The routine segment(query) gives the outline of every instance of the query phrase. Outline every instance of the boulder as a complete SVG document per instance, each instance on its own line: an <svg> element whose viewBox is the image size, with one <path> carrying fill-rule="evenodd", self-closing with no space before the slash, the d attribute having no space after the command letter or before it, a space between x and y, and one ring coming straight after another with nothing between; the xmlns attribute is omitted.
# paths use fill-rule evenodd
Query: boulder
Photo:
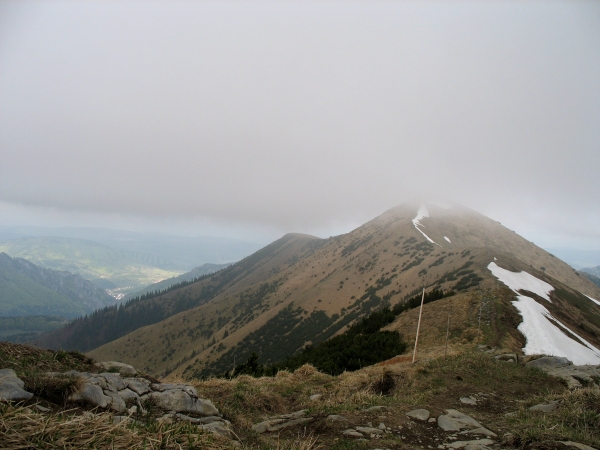
<svg viewBox="0 0 600 450"><path fill-rule="evenodd" d="M191 396L188 392L184 392L183 390L176 389L162 392L152 392L141 397L142 399L147 398L155 402L156 406L164 410L178 412L193 413L206 416L217 415L220 413L219 412L210 400L196 398Z"/></svg>
<svg viewBox="0 0 600 450"><path fill-rule="evenodd" d="M383 432L381 429L372 427L365 427L357 426L359 427L355 427L356 431L367 434L383 434Z"/></svg>
<svg viewBox="0 0 600 450"><path fill-rule="evenodd" d="M572 365L574 364L571 361L564 357L554 356L546 356L531 361L525 364L528 367L535 367L544 370Z"/></svg>
<svg viewBox="0 0 600 450"><path fill-rule="evenodd" d="M106 362L100 362L95 364L96 367L102 370L108 371L117 370L121 375L126 376L134 376L138 373L136 369L130 365L119 362L113 361L108 361Z"/></svg>
<svg viewBox="0 0 600 450"><path fill-rule="evenodd" d="M151 391L150 385L149 381L143 378L127 378L123 380L127 387L131 390L139 395L145 394Z"/></svg>
<svg viewBox="0 0 600 450"><path fill-rule="evenodd" d="M495 356L495 359L499 361L506 362L510 362L517 363L518 358L516 354L512 353L506 353L508 354L503 354Z"/></svg>
<svg viewBox="0 0 600 450"><path fill-rule="evenodd" d="M107 387L103 389L108 389L114 392L125 389L127 386L124 381L119 374L113 373L102 373L98 375L105 380Z"/></svg>
<svg viewBox="0 0 600 450"><path fill-rule="evenodd" d="M100 386L89 383L84 383L80 389L69 396L68 400L80 402L79 401L88 403L95 407L106 408L111 402L111 398L105 395L104 394L102 389Z"/></svg>
<svg viewBox="0 0 600 450"><path fill-rule="evenodd" d="M107 396L111 398L110 407L111 409L117 412L124 412L127 408L125 403L123 399L119 394L109 391L104 390L104 394Z"/></svg>
<svg viewBox="0 0 600 450"><path fill-rule="evenodd" d="M272 432L280 430L284 428L300 424L306 423L314 419L311 417L304 417L307 411L308 410L301 410L293 413L276 416L271 417L264 421L256 424L252 427L255 432L259 433Z"/></svg>
<svg viewBox="0 0 600 450"><path fill-rule="evenodd" d="M126 403L130 401L137 402L139 398L139 395L135 392L131 390L128 388L122 390L117 392L117 393Z"/></svg>
<svg viewBox="0 0 600 450"><path fill-rule="evenodd" d="M343 416L339 415L329 415L326 420L334 422L346 422L349 420Z"/></svg>
<svg viewBox="0 0 600 450"><path fill-rule="evenodd" d="M468 405L475 405L477 404L477 400L471 397L461 397L460 400L461 403Z"/></svg>
<svg viewBox="0 0 600 450"><path fill-rule="evenodd" d="M418 409L407 412L406 415L412 418L424 421L428 420L430 413L428 410L424 409Z"/></svg>
<svg viewBox="0 0 600 450"><path fill-rule="evenodd" d="M528 409L531 411L538 411L548 413L553 411L557 409L560 403L559 401L553 401L547 404L540 404L533 406Z"/></svg>
<svg viewBox="0 0 600 450"><path fill-rule="evenodd" d="M24 389L25 384L21 379L17 377L13 369L2 369L0 372L0 401L20 401L27 400L33 397L33 394L26 391Z"/></svg>

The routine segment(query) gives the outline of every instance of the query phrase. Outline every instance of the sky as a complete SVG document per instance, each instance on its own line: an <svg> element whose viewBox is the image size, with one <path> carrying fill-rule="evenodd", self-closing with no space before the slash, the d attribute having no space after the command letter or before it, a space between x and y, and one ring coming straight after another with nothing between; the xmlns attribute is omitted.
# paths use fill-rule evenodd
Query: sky
<svg viewBox="0 0 600 450"><path fill-rule="evenodd" d="M470 1L168 1L5 1L0 2L0 225L93 226L168 232L175 234L228 236L267 243L287 232L303 232L324 237L347 232L392 207L417 197L450 199L488 215L541 246L600 250L600 2Z"/></svg>

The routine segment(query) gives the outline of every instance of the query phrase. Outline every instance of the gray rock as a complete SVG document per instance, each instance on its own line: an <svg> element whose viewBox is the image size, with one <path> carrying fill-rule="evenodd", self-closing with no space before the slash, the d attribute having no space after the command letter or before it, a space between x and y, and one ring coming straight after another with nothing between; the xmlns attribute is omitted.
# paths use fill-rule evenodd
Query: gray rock
<svg viewBox="0 0 600 450"><path fill-rule="evenodd" d="M495 359L499 361L508 362L512 362L516 363L518 359L516 354L512 353L506 353L508 354L503 354L495 356Z"/></svg>
<svg viewBox="0 0 600 450"><path fill-rule="evenodd" d="M114 392L125 389L128 386L124 382L120 375L121 374L109 373L103 373L99 375L106 381L107 387L104 389L108 389Z"/></svg>
<svg viewBox="0 0 600 450"><path fill-rule="evenodd" d="M385 431L386 429L386 427L384 423L382 422L380 422L378 426L379 429Z"/></svg>
<svg viewBox="0 0 600 450"><path fill-rule="evenodd" d="M361 427L355 427L355 429L359 432L369 434L383 434L383 430L379 429L380 428L368 427Z"/></svg>
<svg viewBox="0 0 600 450"><path fill-rule="evenodd" d="M150 384L148 380L141 378L128 378L123 380L127 386L127 387L139 395L142 395L151 391Z"/></svg>
<svg viewBox="0 0 600 450"><path fill-rule="evenodd" d="M187 393L191 396L197 397L197 392L195 388L191 386L183 384L178 384L158 383L154 383L150 385L150 386L153 391L162 392L173 390L181 390Z"/></svg>
<svg viewBox="0 0 600 450"><path fill-rule="evenodd" d="M428 410L424 409L415 409L417 410L413 410L406 413L407 416L420 420L425 421L429 419L430 413Z"/></svg>
<svg viewBox="0 0 600 450"><path fill-rule="evenodd" d="M460 432L459 434L475 434L482 435L490 437L496 437L497 435L491 431L483 427L478 427L480 428L471 429Z"/></svg>
<svg viewBox="0 0 600 450"><path fill-rule="evenodd" d="M326 420L329 420L335 422L346 422L349 420L343 416L339 415L329 415Z"/></svg>
<svg viewBox="0 0 600 450"><path fill-rule="evenodd" d="M35 407L38 411L43 412L49 412L52 410L49 408L45 407L38 404L36 404Z"/></svg>
<svg viewBox="0 0 600 450"><path fill-rule="evenodd" d="M214 434L220 435L230 439L234 438L231 431L227 426L225 422L215 421L210 423L199 425L198 426L199 429L210 432Z"/></svg>
<svg viewBox="0 0 600 450"><path fill-rule="evenodd" d="M560 402L556 401L553 401L548 404L540 404L533 406L528 409L531 411L538 411L548 413L553 411L557 409L559 405Z"/></svg>
<svg viewBox="0 0 600 450"><path fill-rule="evenodd" d="M343 435L353 437L357 437L361 438L365 436L361 433L357 431L352 429L347 429L349 430L344 430L342 433Z"/></svg>
<svg viewBox="0 0 600 450"><path fill-rule="evenodd" d="M155 402L156 406L164 410L188 413L193 413L206 416L218 415L219 413L210 400L196 398L191 396L189 393L182 390L169 390L162 392L152 392L147 394L147 398Z"/></svg>
<svg viewBox="0 0 600 450"><path fill-rule="evenodd" d="M271 417L264 421L253 425L252 429L258 433L270 432L277 431L284 428L312 421L313 417L304 417L307 411L306 409L292 413Z"/></svg>
<svg viewBox="0 0 600 450"><path fill-rule="evenodd" d="M563 444L567 446L574 447L580 450L596 450L596 449L590 446L583 444L571 441L559 441Z"/></svg>
<svg viewBox="0 0 600 450"><path fill-rule="evenodd" d="M373 406L371 407L366 409L365 411L370 412L374 412L385 411L386 409L386 407L384 406Z"/></svg>
<svg viewBox="0 0 600 450"><path fill-rule="evenodd" d="M552 356L546 356L529 362L525 364L528 367L535 367L543 370L553 368L568 366L573 364L571 361L564 357Z"/></svg>
<svg viewBox="0 0 600 450"><path fill-rule="evenodd" d="M117 412L123 412L127 409L126 405L124 401L119 394L109 391L104 390L104 394L107 396L111 398L110 407L111 409Z"/></svg>
<svg viewBox="0 0 600 450"><path fill-rule="evenodd" d="M314 394L309 397L310 401L314 401L318 400L322 398L322 394Z"/></svg>
<svg viewBox="0 0 600 450"><path fill-rule="evenodd" d="M135 392L131 390L128 388L122 390L117 392L117 393L126 403L129 401L133 401L137 402L139 398L139 395Z"/></svg>
<svg viewBox="0 0 600 450"><path fill-rule="evenodd" d="M438 426L445 431L458 431L465 428L472 429L480 428L483 426L481 424L471 417L453 409L448 409L446 415L442 415L438 417Z"/></svg>
<svg viewBox="0 0 600 450"><path fill-rule="evenodd" d="M206 424L214 422L220 422L229 423L222 418L218 416L210 416L199 418L194 418L180 413L174 414L179 420L189 422L195 424Z"/></svg>
<svg viewBox="0 0 600 450"><path fill-rule="evenodd" d="M88 383L84 383L82 387L76 392L70 395L68 399L71 401L80 401L85 402L95 407L106 408L109 404L111 402L111 398L106 396L103 392L101 387Z"/></svg>
<svg viewBox="0 0 600 450"><path fill-rule="evenodd" d="M461 403L468 405L476 405L477 403L476 399L475 399L471 397L461 397L460 400Z"/></svg>
<svg viewBox="0 0 600 450"><path fill-rule="evenodd" d="M494 441L489 439L480 439L482 440L462 441L456 441L449 444L444 444L448 448L455 449L476 450L485 448L490 445L494 444Z"/></svg>
<svg viewBox="0 0 600 450"><path fill-rule="evenodd" d="M119 362L113 361L109 361L105 362L100 362L95 364L95 366L102 370L109 371L112 369L117 369L120 374L124 376L134 376L138 373L136 369L130 365Z"/></svg>
<svg viewBox="0 0 600 450"><path fill-rule="evenodd" d="M17 377L13 369L2 369L0 372L0 401L20 401L27 400L33 397L33 394L24 390L24 383L21 379Z"/></svg>

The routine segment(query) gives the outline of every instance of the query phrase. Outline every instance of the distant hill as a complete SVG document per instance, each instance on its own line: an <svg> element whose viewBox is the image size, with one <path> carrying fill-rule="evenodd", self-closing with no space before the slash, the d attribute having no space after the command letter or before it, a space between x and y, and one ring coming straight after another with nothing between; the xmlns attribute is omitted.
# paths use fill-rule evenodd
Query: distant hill
<svg viewBox="0 0 600 450"><path fill-rule="evenodd" d="M176 277L170 278L157 283L152 284L143 289L129 294L123 300L130 300L151 293L159 292L181 283L191 281L199 277L216 272L230 266L233 263L221 264L216 264L206 263L199 267L197 267L188 272Z"/></svg>
<svg viewBox="0 0 600 450"><path fill-rule="evenodd" d="M137 254L152 255L160 259L162 265L156 266L167 270L182 273L206 263L222 264L237 261L258 250L263 245L236 239L205 236L199 237L175 236L161 233L145 233L103 228L66 227L56 228L34 227L0 227L0 244L9 240L27 237L62 237L90 241L107 246L117 251Z"/></svg>
<svg viewBox="0 0 600 450"><path fill-rule="evenodd" d="M174 264L160 257L144 253L117 250L108 246L89 240L60 237L25 237L6 241L0 245L0 251L15 257L23 258L41 267L51 269L79 274L84 278L94 282L102 288L120 290L126 292L146 286L154 282L179 275L180 272L173 270Z"/></svg>
<svg viewBox="0 0 600 450"><path fill-rule="evenodd" d="M494 221L476 212L457 205L449 208L429 203L404 205L392 209L349 233L327 239L298 234L288 234L252 255L216 273L157 295L148 295L117 308L79 320L46 336L45 343L58 347L87 350L103 340L108 343L89 352L95 358L125 361L152 373L190 376L209 375L230 370L236 362L245 361L255 352L260 355L260 363L271 363L285 355L291 355L309 344L323 341L342 332L358 319L385 306L395 307L414 297L423 288L457 291L450 301L460 310L461 319L452 322L451 338L470 343L478 332L478 312L486 291L490 300L481 331L490 334L490 339L515 351L524 346L524 337L518 329L520 314L512 302L517 300L514 293L490 271L491 263L511 272L524 271L553 288L551 302L540 299L555 321L549 325L562 337L561 326L595 346L600 346L600 310L589 297L600 298L600 289L562 261ZM412 310L401 314L390 328L403 323L399 333L413 337ZM439 311L439 304L430 303L427 311ZM446 331L435 330L438 340ZM446 316L437 318L445 326Z"/></svg>
<svg viewBox="0 0 600 450"><path fill-rule="evenodd" d="M588 268L580 270L579 272L597 286L600 287L600 266L599 266L592 268Z"/></svg>
<svg viewBox="0 0 600 450"><path fill-rule="evenodd" d="M40 267L22 258L12 258L5 253L0 253L0 316L4 317L17 316L61 316L67 318L75 318L103 307L114 303L114 299L104 291L80 276L64 271L57 271Z"/></svg>

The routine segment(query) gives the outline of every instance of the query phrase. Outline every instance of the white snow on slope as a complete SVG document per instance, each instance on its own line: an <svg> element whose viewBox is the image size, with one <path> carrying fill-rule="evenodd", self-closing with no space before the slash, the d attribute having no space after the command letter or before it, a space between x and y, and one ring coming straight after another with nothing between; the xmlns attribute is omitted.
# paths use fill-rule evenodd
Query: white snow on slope
<svg viewBox="0 0 600 450"><path fill-rule="evenodd" d="M451 240L446 236L444 236L444 238L447 242L451 243Z"/></svg>
<svg viewBox="0 0 600 450"><path fill-rule="evenodd" d="M597 300L584 294L582 295L584 295L589 299L598 305L600 305L600 301Z"/></svg>
<svg viewBox="0 0 600 450"><path fill-rule="evenodd" d="M542 305L529 297L518 295L518 301L511 302L519 311L523 318L523 322L518 326L518 330L526 337L526 346L522 349L525 355L542 354L566 357L576 365L600 365L600 351L588 342L553 318L549 311ZM579 339L585 346L572 339L555 325L560 326Z"/></svg>
<svg viewBox="0 0 600 450"><path fill-rule="evenodd" d="M536 354L542 354L567 357L577 365L591 364L596 365L600 364L600 351L591 344L558 321L551 314L544 306L529 297L519 294L516 301L512 302L524 319L517 329L526 337L526 344L522 351L527 355ZM554 289L551 285L525 272L512 272L502 268L491 262L488 267L492 274L514 291L518 293L519 289L530 291L550 301L548 294ZM577 338L580 342L569 337L561 328Z"/></svg>
<svg viewBox="0 0 600 450"><path fill-rule="evenodd" d="M418 211L417 215L412 221L415 227L426 239L432 243L441 247L442 246L438 244L434 241L422 231L419 227L420 226L424 228L426 228L420 222L423 218L428 217L429 217L429 213L425 205L423 203Z"/></svg>
<svg viewBox="0 0 600 450"><path fill-rule="evenodd" d="M512 272L497 266L493 261L487 266L491 273L516 293L520 290L526 290L535 294L551 302L550 298L548 294L555 289L551 285L533 276L526 272Z"/></svg>

